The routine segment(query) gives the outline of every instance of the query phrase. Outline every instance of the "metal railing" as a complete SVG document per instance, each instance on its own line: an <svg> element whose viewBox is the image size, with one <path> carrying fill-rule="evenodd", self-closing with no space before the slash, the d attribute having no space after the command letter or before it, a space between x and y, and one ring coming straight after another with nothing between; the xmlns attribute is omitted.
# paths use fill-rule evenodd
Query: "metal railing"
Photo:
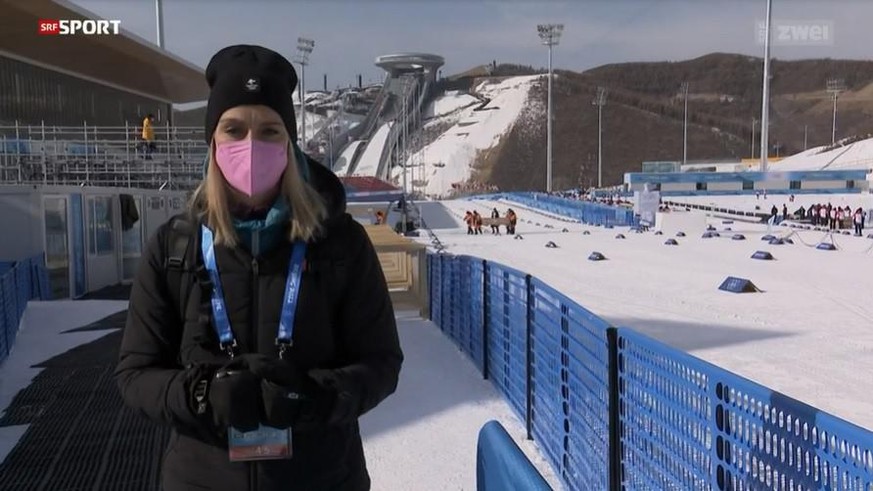
<svg viewBox="0 0 873 491"><path fill-rule="evenodd" d="M167 189L190 189L196 186L202 176L203 163L208 151L201 128L160 126L155 128L155 138L151 146L141 138L141 128L136 126L112 127L69 127L21 125L0 126L0 184L28 184L125 187Z"/></svg>
<svg viewBox="0 0 873 491"><path fill-rule="evenodd" d="M0 364L4 361L13 348L21 320L28 302L34 299L48 300L51 296L49 281L49 276L44 263L44 258L41 254L20 261L6 262L0 262Z"/></svg>

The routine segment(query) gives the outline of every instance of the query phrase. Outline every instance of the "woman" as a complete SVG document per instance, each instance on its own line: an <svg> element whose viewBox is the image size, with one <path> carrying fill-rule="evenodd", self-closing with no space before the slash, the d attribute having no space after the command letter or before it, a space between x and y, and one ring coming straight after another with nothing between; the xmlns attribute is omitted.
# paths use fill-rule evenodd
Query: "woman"
<svg viewBox="0 0 873 491"><path fill-rule="evenodd" d="M216 53L205 72L211 90L206 115L206 137L210 147L206 176L192 198L188 214L162 226L150 241L134 283L116 377L126 404L154 420L172 426L173 432L162 466L163 490L367 490L370 486L357 419L395 391L402 359L392 305L380 264L364 229L345 212L345 195L341 183L330 171L305 157L296 147L296 125L291 96L298 80L291 64L278 53L256 46L231 46ZM182 243L182 259L173 255Z"/></svg>

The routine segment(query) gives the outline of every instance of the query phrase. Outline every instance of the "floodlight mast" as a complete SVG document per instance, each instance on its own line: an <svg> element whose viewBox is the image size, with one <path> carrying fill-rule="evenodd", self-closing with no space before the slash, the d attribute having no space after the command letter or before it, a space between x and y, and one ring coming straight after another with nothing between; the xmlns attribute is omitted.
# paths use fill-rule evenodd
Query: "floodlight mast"
<svg viewBox="0 0 873 491"><path fill-rule="evenodd" d="M603 108L606 104L607 96L607 90L603 87L598 87L596 96L592 104L598 107L598 188L602 188L602 133L603 135L602 126L602 112Z"/></svg>
<svg viewBox="0 0 873 491"><path fill-rule="evenodd" d="M768 146L769 115L770 81L770 33L772 13L772 0L767 0L767 4L764 37L764 44L765 48L762 99L761 134L761 157L760 172L767 172L768 168L768 164L767 160L769 151Z"/></svg>
<svg viewBox="0 0 873 491"><path fill-rule="evenodd" d="M832 145L835 144L836 126L837 105L837 101L840 93L846 91L846 86L844 80L835 78L827 80L827 92L832 95L833 103L832 135Z"/></svg>
<svg viewBox="0 0 873 491"><path fill-rule="evenodd" d="M307 38L298 37L297 51L298 55L295 61L301 65L301 71L300 84L298 89L298 93L301 109L301 134L300 139L302 151L306 151L306 119L305 96L305 68L309 63L309 56L312 52L315 45L315 41Z"/></svg>
<svg viewBox="0 0 873 491"><path fill-rule="evenodd" d="M547 165L546 192L552 192L552 124L553 120L552 89L552 80L553 76L552 65L552 47L558 45L564 26L563 24L539 24L537 28L539 36L542 40L542 44L548 46L548 90L547 113Z"/></svg>

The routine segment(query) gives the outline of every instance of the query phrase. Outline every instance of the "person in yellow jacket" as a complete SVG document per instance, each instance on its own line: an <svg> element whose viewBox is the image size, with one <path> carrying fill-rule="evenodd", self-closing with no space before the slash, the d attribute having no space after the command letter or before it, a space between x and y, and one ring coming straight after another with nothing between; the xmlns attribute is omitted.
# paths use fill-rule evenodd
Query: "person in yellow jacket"
<svg viewBox="0 0 873 491"><path fill-rule="evenodd" d="M145 157L145 159L151 160L151 153L156 149L154 127L154 115L150 113L144 118L142 125L142 135Z"/></svg>

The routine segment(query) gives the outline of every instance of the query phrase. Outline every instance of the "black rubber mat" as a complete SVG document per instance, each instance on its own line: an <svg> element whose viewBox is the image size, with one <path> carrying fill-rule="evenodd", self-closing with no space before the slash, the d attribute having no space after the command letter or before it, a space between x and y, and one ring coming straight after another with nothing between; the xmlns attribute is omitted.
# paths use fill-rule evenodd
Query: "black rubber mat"
<svg viewBox="0 0 873 491"><path fill-rule="evenodd" d="M131 289L131 285L118 284L105 287L99 290L87 294L79 298L81 300L129 300Z"/></svg>
<svg viewBox="0 0 873 491"><path fill-rule="evenodd" d="M104 330L113 329L123 329L126 322L127 315L127 311L122 311L95 322L92 323L85 326L69 330L63 332L67 333Z"/></svg>
<svg viewBox="0 0 873 491"><path fill-rule="evenodd" d="M153 423L124 407L113 377L122 332L119 330L47 360L36 366L45 367L27 388L18 393L0 421L0 426L29 424L28 430L0 466L0 490L33 491L115 490L126 491L151 491L159 489L160 460L169 437L169 430ZM102 319L107 324L117 324L120 314Z"/></svg>

